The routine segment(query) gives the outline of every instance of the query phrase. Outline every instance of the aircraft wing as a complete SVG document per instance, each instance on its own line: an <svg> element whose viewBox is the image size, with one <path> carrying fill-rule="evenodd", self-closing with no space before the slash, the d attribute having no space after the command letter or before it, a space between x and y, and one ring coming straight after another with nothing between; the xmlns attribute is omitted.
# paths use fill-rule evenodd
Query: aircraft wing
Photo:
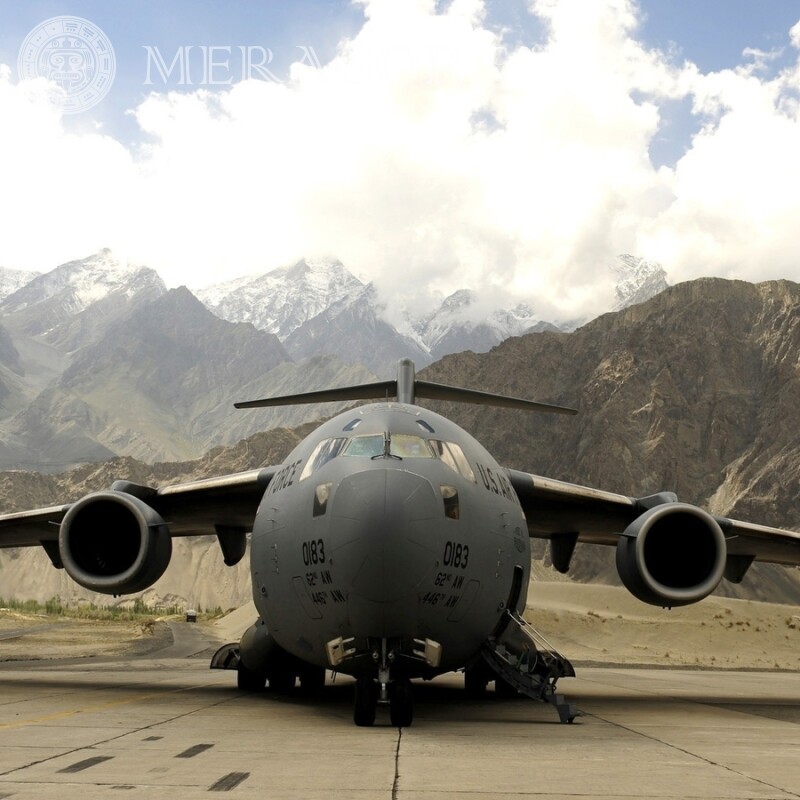
<svg viewBox="0 0 800 800"><path fill-rule="evenodd" d="M572 540L589 543L616 546L621 537L632 535L628 531L633 522L652 509L670 504L677 504L677 497L672 493L666 492L642 498L636 498L551 479L519 471L509 470L508 474L525 513L530 537L551 539L554 554L559 548L558 541L568 542ZM790 565L800 565L800 533L717 516L709 515L717 522L725 538L728 558L738 558L744 569L754 560Z"/></svg>
<svg viewBox="0 0 800 800"><path fill-rule="evenodd" d="M136 497L160 515L167 524L171 536L214 535L221 529L251 530L258 506L270 481L279 468L268 467L228 475L166 486L158 489L122 481L113 483L112 491ZM59 527L72 504L66 504L0 515L0 548L33 546L58 541Z"/></svg>

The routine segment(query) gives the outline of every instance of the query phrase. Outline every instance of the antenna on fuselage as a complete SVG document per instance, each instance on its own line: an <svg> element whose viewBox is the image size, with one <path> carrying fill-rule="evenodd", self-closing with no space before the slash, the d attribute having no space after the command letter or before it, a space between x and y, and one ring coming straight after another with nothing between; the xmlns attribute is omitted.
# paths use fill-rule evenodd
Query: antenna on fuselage
<svg viewBox="0 0 800 800"><path fill-rule="evenodd" d="M399 360L396 380L357 385L235 403L236 408L241 409L368 399L384 399L395 396L399 403L415 405L418 398L485 405L507 408L573 415L578 413L576 409L503 395L424 381L416 379L414 362L408 358Z"/></svg>

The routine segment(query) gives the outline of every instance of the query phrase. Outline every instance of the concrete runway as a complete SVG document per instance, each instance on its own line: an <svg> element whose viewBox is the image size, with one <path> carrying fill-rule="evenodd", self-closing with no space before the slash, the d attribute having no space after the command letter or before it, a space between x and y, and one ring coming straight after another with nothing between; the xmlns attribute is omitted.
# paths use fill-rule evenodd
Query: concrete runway
<svg viewBox="0 0 800 800"><path fill-rule="evenodd" d="M340 677L319 700L248 694L236 690L234 673L208 670L208 658L196 654L208 644L192 625L176 624L176 644L164 652L140 658L0 663L0 799L28 800L118 798L208 798L225 791L232 798L307 800L322 798L482 799L493 798L800 798L800 673L758 673L645 669L585 668L559 686L587 714L572 725L560 725L553 709L524 699L467 701L459 675L416 686L415 725L401 731L389 727L387 710L381 708L375 729L353 727L350 681Z"/></svg>

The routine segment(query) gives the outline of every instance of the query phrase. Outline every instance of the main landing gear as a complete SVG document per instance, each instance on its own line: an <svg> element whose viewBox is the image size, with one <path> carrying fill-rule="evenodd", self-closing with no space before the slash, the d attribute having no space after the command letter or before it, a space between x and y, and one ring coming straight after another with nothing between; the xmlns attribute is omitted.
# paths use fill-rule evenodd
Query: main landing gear
<svg viewBox="0 0 800 800"><path fill-rule="evenodd" d="M237 668L237 687L241 690L252 692L256 692L264 690L266 683L266 675L249 670L239 661Z"/></svg>
<svg viewBox="0 0 800 800"><path fill-rule="evenodd" d="M239 689L252 692L262 692L268 684L270 690L276 693L287 694L295 689L297 677L300 682L300 692L307 696L318 696L322 691L325 684L325 668L305 664L300 670L280 669L273 669L268 673L249 670L240 660L237 666L237 685Z"/></svg>

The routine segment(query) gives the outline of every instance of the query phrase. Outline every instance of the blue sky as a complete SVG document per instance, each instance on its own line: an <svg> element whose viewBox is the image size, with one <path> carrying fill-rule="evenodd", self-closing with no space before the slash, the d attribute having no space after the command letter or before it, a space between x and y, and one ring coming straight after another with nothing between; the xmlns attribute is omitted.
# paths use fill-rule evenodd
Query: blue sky
<svg viewBox="0 0 800 800"><path fill-rule="evenodd" d="M696 63L703 71L719 70L739 64L743 50L748 47L769 50L778 47L785 48L789 42L788 31L800 18L800 8L796 3L785 0L766 0L762 2L746 0L650 0L641 4L645 14L641 30L642 38L646 42L662 48L673 42L679 47L682 55Z"/></svg>
<svg viewBox="0 0 800 800"><path fill-rule="evenodd" d="M271 51L273 58L271 65L278 77L285 78L290 64L302 56L301 46L312 47L321 60L327 61L334 56L339 40L355 34L365 18L359 8L347 2L331 3L307 0L256 2L245 0L221 3L204 0L181 0L177 2L133 2L123 4L81 0L64 2L38 1L22 3L0 0L3 26L0 35L0 62L16 66L19 45L31 29L44 20L59 15L77 16L95 22L112 41L117 61L117 72L113 91L92 116L102 121L108 131L121 137L136 137L136 128L123 113L141 102L148 93L160 86L146 87L147 46L155 48L169 61L179 47L210 45L232 46L235 54L237 46L259 46ZM180 89L172 80L167 88Z"/></svg>
<svg viewBox="0 0 800 800"><path fill-rule="evenodd" d="M196 285L280 265L303 255L333 255L395 296L400 275L436 296L463 286L514 293L567 318L607 299L611 278L600 267L622 251L660 260L676 280L709 273L733 277L800 277L792 245L797 223L795 152L800 152L797 99L800 94L800 5L780 0L531 0L454 0L371 0L367 2L130 2L0 1L0 115L0 171L5 170L0 216L11 223L0 241L0 266L44 269L103 246L158 268L169 282ZM113 44L118 69L110 93L88 112L62 115L37 84L18 80L17 56L24 37L45 19L61 15L82 16L100 27ZM239 82L242 48L270 54L273 81ZM151 60L155 49L167 62L182 50L193 70L191 82L179 86L176 71L162 80ZM217 77L233 77L230 86L202 81L202 54L217 46ZM40 188L50 183L70 187L68 207Z"/></svg>
<svg viewBox="0 0 800 800"><path fill-rule="evenodd" d="M0 3L3 24L0 36L0 52L4 60L15 60L19 43L33 26L52 15L77 15L98 23L110 36L126 69L135 72L143 44L230 43L249 42L270 45L278 52L299 42L312 43L324 56L331 56L339 39L353 35L364 22L363 10L358 4L339 0L295 0L291 3L278 0L229 0L223 3L204 0L174 0L113 4L96 0L30 0L24 3L6 0ZM645 14L640 32L645 42L664 48L671 42L677 43L683 54L705 70L734 66L747 46L767 49L788 44L788 30L800 19L800 8L791 0L642 0L639 4ZM524 0L502 0L490 3L487 9L490 23L535 37L540 29L531 18Z"/></svg>
<svg viewBox="0 0 800 800"><path fill-rule="evenodd" d="M272 52L271 70L283 80L291 63L305 55L301 47L310 47L323 64L332 59L340 42L355 35L364 22L363 7L347 0L266 0L229 0L223 3L204 0L170 0L119 4L90 0L35 0L23 3L0 0L3 24L0 33L0 62L15 66L20 43L33 27L50 16L77 15L98 24L112 41L117 59L117 73L113 92L91 116L103 123L107 132L122 139L135 140L140 132L125 111L141 102L150 91L164 86L146 86L147 46L158 49L164 59L171 59L179 47L206 45L233 46L231 75L238 75L237 46L260 46ZM791 0L640 0L642 15L637 37L651 47L676 51L677 57L690 60L706 73L740 65L745 48L787 50L790 29L800 18L800 6ZM503 31L507 42L531 45L542 40L543 26L529 11L525 0L501 0L487 3L487 26ZM698 128L683 104L669 109L671 124L652 152L658 163L674 161L685 149L687 136ZM774 62L774 68L786 64L785 54ZM84 117L68 122L77 126L88 122ZM191 57L195 66L201 61L196 49ZM167 88L181 90L173 79ZM151 67L151 77L161 81Z"/></svg>

